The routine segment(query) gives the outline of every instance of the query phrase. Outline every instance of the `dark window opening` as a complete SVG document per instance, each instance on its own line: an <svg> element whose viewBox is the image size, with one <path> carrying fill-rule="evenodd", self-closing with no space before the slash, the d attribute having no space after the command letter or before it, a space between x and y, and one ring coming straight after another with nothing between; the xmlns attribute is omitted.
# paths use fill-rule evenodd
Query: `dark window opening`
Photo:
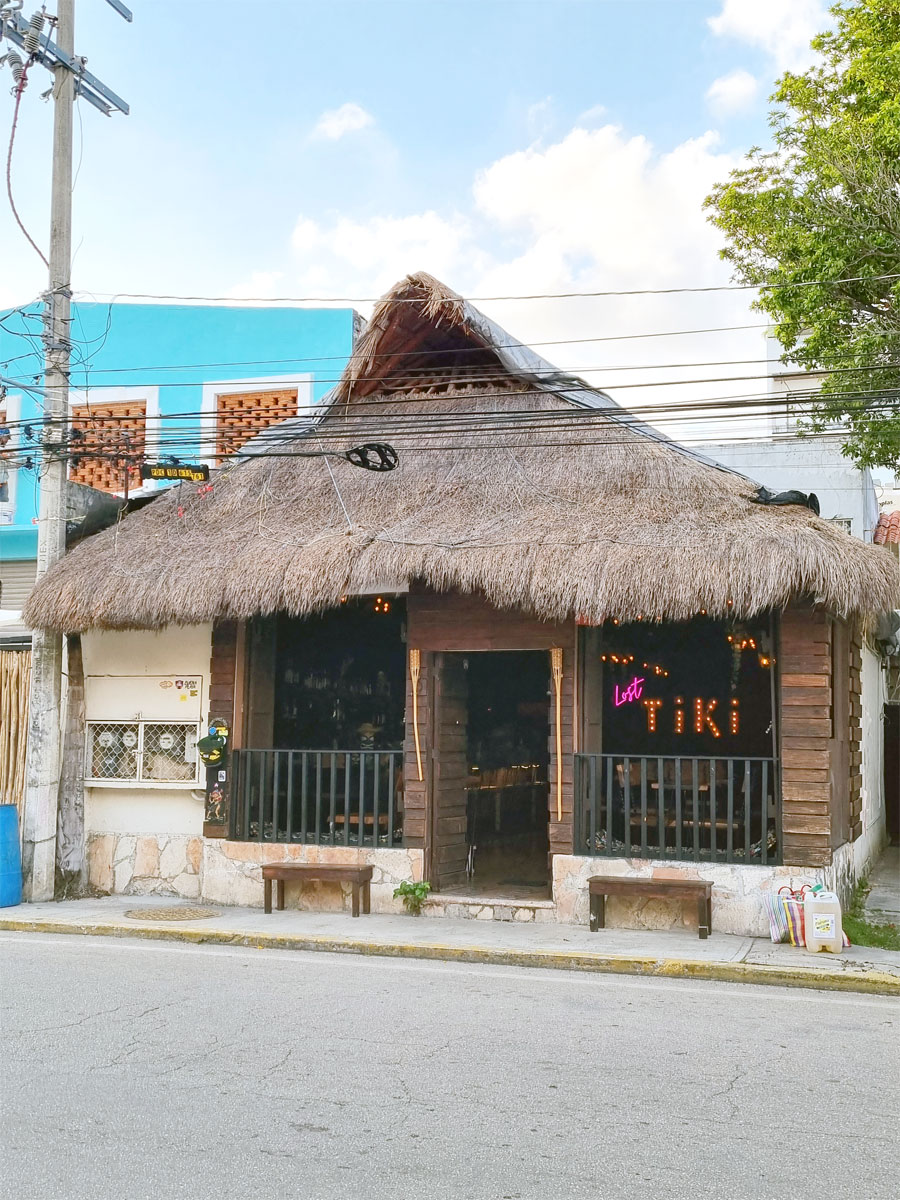
<svg viewBox="0 0 900 1200"><path fill-rule="evenodd" d="M403 746L405 695L405 601L391 595L348 600L338 609L302 620L280 615L275 634L275 703L273 747L281 749L399 750Z"/></svg>
<svg viewBox="0 0 900 1200"><path fill-rule="evenodd" d="M677 625L642 623L606 626L598 648L600 661L586 664L588 670L601 671L604 752L640 756L770 757L772 753L772 675L776 661L767 620L725 622L700 617Z"/></svg>
<svg viewBox="0 0 900 1200"><path fill-rule="evenodd" d="M609 623L600 630L586 630L582 639L583 684L582 749L576 756L576 849L593 854L739 862L778 862L780 854L780 805L774 699L776 662L773 627L768 615L750 621L714 620L702 615L684 623Z"/></svg>

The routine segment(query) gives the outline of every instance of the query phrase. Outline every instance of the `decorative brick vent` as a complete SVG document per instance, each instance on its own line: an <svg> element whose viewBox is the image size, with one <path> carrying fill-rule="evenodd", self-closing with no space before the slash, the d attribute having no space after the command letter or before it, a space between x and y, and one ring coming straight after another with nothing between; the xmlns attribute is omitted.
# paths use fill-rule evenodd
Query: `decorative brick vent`
<svg viewBox="0 0 900 1200"><path fill-rule="evenodd" d="M83 433L77 460L70 466L70 477L73 481L112 493L125 491L125 461L116 461L115 456L130 459L133 464L127 471L128 488L140 488L140 460L144 454L146 435L146 401L136 401L108 404L80 404L72 407L72 428ZM99 453L105 457L95 457Z"/></svg>
<svg viewBox="0 0 900 1200"><path fill-rule="evenodd" d="M221 394L216 396L217 425L216 434L216 449L218 457L226 457L232 454L251 438L270 426L297 415L298 393L296 388Z"/></svg>

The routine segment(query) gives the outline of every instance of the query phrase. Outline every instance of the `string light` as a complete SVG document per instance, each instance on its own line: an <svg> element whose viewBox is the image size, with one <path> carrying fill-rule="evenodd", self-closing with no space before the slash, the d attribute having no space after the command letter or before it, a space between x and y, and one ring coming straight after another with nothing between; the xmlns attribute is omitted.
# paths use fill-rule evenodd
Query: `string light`
<svg viewBox="0 0 900 1200"><path fill-rule="evenodd" d="M730 724L730 734L737 735L739 731L739 702L737 698L733 698L731 701Z"/></svg>
<svg viewBox="0 0 900 1200"><path fill-rule="evenodd" d="M642 702L647 711L647 726L648 732L653 733L657 732L657 710L662 707L663 701L657 698L649 698L642 701Z"/></svg>
<svg viewBox="0 0 900 1200"><path fill-rule="evenodd" d="M685 716L683 707L683 698L679 696L675 698L675 704L676 708L674 729L676 734L684 734Z"/></svg>
<svg viewBox="0 0 900 1200"><path fill-rule="evenodd" d="M697 734L702 734L707 725L715 738L719 738L722 734L711 717L718 703L715 697L705 702L705 706L702 697L696 697L694 701L694 729Z"/></svg>

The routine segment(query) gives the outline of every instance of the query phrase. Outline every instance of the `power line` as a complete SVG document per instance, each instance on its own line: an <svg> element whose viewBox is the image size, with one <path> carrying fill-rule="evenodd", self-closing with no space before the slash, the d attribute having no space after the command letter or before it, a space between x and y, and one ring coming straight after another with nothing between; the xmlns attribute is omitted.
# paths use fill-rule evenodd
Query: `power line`
<svg viewBox="0 0 900 1200"><path fill-rule="evenodd" d="M315 405L306 412L309 425L323 421L333 412L345 427L369 423L380 418L395 425L405 424L424 433L436 422L442 424L476 420L494 422L521 416L528 420L562 420L569 424L600 418L607 424L681 424L697 419L728 420L756 417L811 414L820 407L820 403L807 396L807 404L797 392L788 402L767 392L733 396L727 395L677 403L636 405L629 408L575 406L541 409L510 407L499 409L377 412L387 404L360 404L360 411L342 411ZM211 422L198 430L196 424L173 426L157 442L192 444L203 434L227 438L241 435L239 430L229 435L228 427L211 426L216 414L199 412L171 413L145 418L145 425L164 427L163 422L198 420ZM865 389L840 394L843 405L856 404L861 414L896 411L898 401L885 395L885 389ZM285 425L304 420L304 416L284 416L250 435L257 438L282 441L295 436ZM69 414L78 426L101 420L105 425L134 420L133 416L97 413L93 414ZM11 429L40 428L45 422L40 418L22 418L6 424ZM477 393L477 399L542 394L529 391ZM245 415L270 415L270 409L245 410ZM434 396L418 402L441 401L446 397Z"/></svg>
<svg viewBox="0 0 900 1200"><path fill-rule="evenodd" d="M48 259L34 240L20 217L14 199L12 187L12 160L22 96L27 85L27 74L34 60L30 55L23 65L19 59L19 71L14 90L14 106L6 162L6 179L7 195L12 214L22 234L43 262L44 266L49 268ZM14 78L16 73L15 61L6 56L13 66Z"/></svg>
<svg viewBox="0 0 900 1200"><path fill-rule="evenodd" d="M465 297L453 296L442 302L450 306L462 302L476 303L583 298L592 298L709 293L728 291L767 290L779 290L819 286L828 287L860 282L869 283L888 281L900 278L899 272L889 274L809 280L771 284L739 284L589 291ZM160 294L119 292L112 293L80 291L76 295L101 296L113 298L186 301L213 303L227 303L236 307L249 303L355 303L422 304L426 302L426 297L389 297L317 296L245 297Z"/></svg>
<svg viewBox="0 0 900 1200"><path fill-rule="evenodd" d="M283 365L308 362L319 363L334 361L345 363L354 357L352 353L339 355L311 355L280 359L239 360L233 361L177 364L150 364L142 366L96 368L95 374L111 373L122 374L145 370L190 370L244 366ZM526 349L538 346L571 345L648 339L662 337L675 337L769 328L769 322L742 325L590 337L560 339L545 341L528 341ZM428 349L427 358L445 355L484 354L499 350L520 349L526 344L520 342L494 344L489 347L473 346L443 349ZM427 352L418 350L376 353L365 357L374 360L383 358L398 359L423 356ZM202 381L190 381L195 384Z"/></svg>
<svg viewBox="0 0 900 1200"><path fill-rule="evenodd" d="M634 422L610 422L601 410L545 410L537 412L523 410L515 413L443 414L440 419L423 429L418 423L399 425L396 420L375 427L375 432L321 426L292 436L274 426L253 438L254 442L264 442L268 432L272 446L281 447L306 441L314 435L319 441L340 444L366 436L386 440L433 438L441 434L460 435L468 440L456 444L459 449L470 448L472 435L544 435L555 432L578 434L578 441L566 444L554 439L553 445L629 444L646 446L648 438ZM47 449L60 458L138 460L153 456L173 457L176 449L197 453L196 437L147 439L141 452L124 447L108 448L111 438L101 430L95 443L88 431L83 439L69 440ZM291 457L293 452L264 449L251 455L239 447L235 450L209 452L201 449L200 456L206 460L236 460L268 454ZM742 438L710 434L704 437L691 436L688 440L691 445L718 444L724 441L759 441L758 434ZM599 442L591 442L585 434L603 429L606 436ZM846 430L833 430L816 437L845 438ZM15 453L20 460L33 457L38 451L19 449ZM779 442L805 440L798 434L778 435ZM405 448L414 450L435 448L415 440ZM609 435L633 429L636 435L624 438ZM743 413L728 419L731 425L734 420L758 415ZM677 451L685 449L684 445L676 442L671 445ZM527 445L541 445L532 439Z"/></svg>
<svg viewBox="0 0 900 1200"><path fill-rule="evenodd" d="M614 390L655 388L737 382L772 378L771 373L766 371L742 375L705 377L637 382L604 381L600 384L590 384L557 368L549 367L520 372L516 376L506 369L480 374L449 376L444 379L434 377L433 373L424 370L422 377L389 375L382 377L367 375L366 382L393 383L394 397L384 397L382 403L396 403L396 393L403 391L416 391L416 383L428 387L459 384L488 383L534 375L535 386L558 392L583 392L600 393ZM893 370L900 370L900 361L857 366L833 368L819 373L832 375ZM135 388L179 388L187 386L199 386L198 381L168 381L142 382L128 385ZM343 379L343 375L315 379L318 384L337 384ZM122 385L114 383L101 383L84 390L117 389ZM651 370L655 368L642 365L634 365L620 369L629 370ZM596 372L609 369L602 367L579 369L584 372ZM279 390L259 384L249 390ZM670 364L655 369L671 369L683 364ZM355 400L351 398L350 403L358 404L367 399ZM32 386L29 390L42 391L39 387ZM731 360L737 364L742 360Z"/></svg>

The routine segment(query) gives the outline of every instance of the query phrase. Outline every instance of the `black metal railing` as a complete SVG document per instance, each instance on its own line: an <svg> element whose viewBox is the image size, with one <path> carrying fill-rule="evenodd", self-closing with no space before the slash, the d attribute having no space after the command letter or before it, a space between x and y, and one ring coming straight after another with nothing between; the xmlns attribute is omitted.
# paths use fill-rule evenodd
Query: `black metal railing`
<svg viewBox="0 0 900 1200"><path fill-rule="evenodd" d="M402 844L402 751L373 750L265 750L243 749L232 752L229 818L229 836L235 840L286 843L292 842L350 846L398 846Z"/></svg>
<svg viewBox="0 0 900 1200"><path fill-rule="evenodd" d="M603 754L575 754L575 854L741 863L775 864L781 861L781 799L776 760L769 758L656 757Z"/></svg>

